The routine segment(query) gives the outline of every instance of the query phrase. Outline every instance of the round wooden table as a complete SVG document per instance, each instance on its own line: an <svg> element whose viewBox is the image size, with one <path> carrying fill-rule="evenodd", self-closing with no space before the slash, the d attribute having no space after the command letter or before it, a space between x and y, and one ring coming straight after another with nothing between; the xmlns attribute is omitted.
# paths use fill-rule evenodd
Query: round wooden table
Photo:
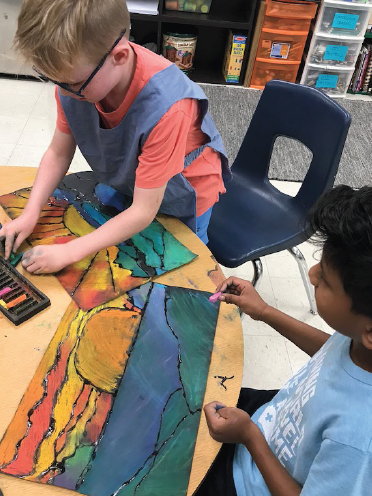
<svg viewBox="0 0 372 496"><path fill-rule="evenodd" d="M30 382L71 300L69 296L54 276L32 276L19 265L17 269L51 299L50 307L18 327L13 326L0 312L0 377L1 391L0 414L0 439L11 421L20 401ZM204 403L217 400L231 406L236 405L241 385L243 364L243 337L239 313L236 307L222 303L220 308ZM214 292L216 285L224 279L223 273L208 249L191 230L175 218L160 215L156 218L180 241L191 250L198 255L197 259L185 266L156 278L156 282L161 284ZM192 495L205 475L218 452L220 445L210 437L204 415L202 413L197 439L188 489L187 496ZM21 480L0 473L0 486L5 496L61 496L71 494L68 490ZM31 186L36 176L36 168L2 166L0 170L0 195ZM8 219L0 206L0 222L4 223ZM234 377L223 383L217 377Z"/></svg>

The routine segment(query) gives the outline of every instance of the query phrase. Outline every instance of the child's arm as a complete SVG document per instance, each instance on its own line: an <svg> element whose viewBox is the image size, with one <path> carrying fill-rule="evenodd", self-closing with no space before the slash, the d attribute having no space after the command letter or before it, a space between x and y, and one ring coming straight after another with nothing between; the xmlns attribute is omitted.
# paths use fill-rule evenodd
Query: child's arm
<svg viewBox="0 0 372 496"><path fill-rule="evenodd" d="M246 412L237 408L229 408L227 407L216 409L218 402L213 402L203 407L211 436L217 441L227 443L242 444L246 446L258 468L272 496L299 496L302 488L280 463L278 459L271 450L258 426L254 423Z"/></svg>
<svg viewBox="0 0 372 496"><path fill-rule="evenodd" d="M32 190L29 199L25 208L21 215L13 221L6 223L0 231L0 237L5 238L5 253L7 259L13 249L15 252L21 244L32 232L39 218L41 211L49 197L53 192L67 172L75 152L76 146L73 135L62 133L57 128L50 145L42 158Z"/></svg>
<svg viewBox="0 0 372 496"><path fill-rule="evenodd" d="M250 282L235 277L231 277L218 286L217 291L223 292L227 290L230 292L220 296L220 299L229 303L234 303L245 313L254 319L264 322L272 327L285 337L291 341L311 357L323 346L330 336L324 332L289 316L264 302Z"/></svg>
<svg viewBox="0 0 372 496"><path fill-rule="evenodd" d="M62 245L45 246L41 245L34 248L25 253L23 258L22 265L30 272L38 274L56 272L67 266L103 249L112 246L124 241L146 228L154 219L160 207L166 187L166 183L164 186L152 189L144 189L135 187L132 205L126 210L117 215L95 230L93 232Z"/></svg>

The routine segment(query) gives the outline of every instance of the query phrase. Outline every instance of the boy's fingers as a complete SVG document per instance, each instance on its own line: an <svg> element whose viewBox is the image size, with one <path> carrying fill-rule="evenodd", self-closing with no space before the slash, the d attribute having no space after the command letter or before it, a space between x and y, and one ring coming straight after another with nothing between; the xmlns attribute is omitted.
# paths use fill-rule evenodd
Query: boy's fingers
<svg viewBox="0 0 372 496"><path fill-rule="evenodd" d="M223 301L224 301L229 304L234 304L238 306L239 306L240 300L240 296L238 295L225 293L220 296L220 300Z"/></svg>
<svg viewBox="0 0 372 496"><path fill-rule="evenodd" d="M10 255L14 244L15 234L13 233L5 238L5 259L8 259Z"/></svg>
<svg viewBox="0 0 372 496"><path fill-rule="evenodd" d="M234 283L235 278L232 276L229 277L229 278L224 281L216 288L216 292L225 292L228 287L232 285L236 285Z"/></svg>
<svg viewBox="0 0 372 496"><path fill-rule="evenodd" d="M26 238L27 237L22 234L20 234L15 240L13 248L13 251L16 252L22 243Z"/></svg>

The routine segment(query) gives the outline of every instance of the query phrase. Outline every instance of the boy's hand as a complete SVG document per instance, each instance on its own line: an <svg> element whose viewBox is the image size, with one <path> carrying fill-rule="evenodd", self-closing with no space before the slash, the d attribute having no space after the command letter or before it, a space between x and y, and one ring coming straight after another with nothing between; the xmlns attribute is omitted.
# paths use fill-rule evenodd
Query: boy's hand
<svg viewBox="0 0 372 496"><path fill-rule="evenodd" d="M8 259L12 251L16 252L19 247L22 243L33 231L38 219L38 216L23 212L18 218L3 225L3 226L0 230L0 240L5 240L5 258Z"/></svg>
<svg viewBox="0 0 372 496"><path fill-rule="evenodd" d="M236 277L230 277L218 286L216 292L220 292L224 293L218 299L227 303L232 303L236 305L245 313L255 320L260 320L261 317L264 311L269 305L263 300L250 282Z"/></svg>
<svg viewBox="0 0 372 496"><path fill-rule="evenodd" d="M257 427L251 420L250 416L242 410L237 408L224 407L216 410L216 406L220 407L221 403L217 402L208 403L204 408L204 410L211 437L219 442L239 444L244 444L249 443L256 432Z"/></svg>
<svg viewBox="0 0 372 496"><path fill-rule="evenodd" d="M54 245L50 246L44 245L37 246L24 253L22 260L22 265L29 273L39 274L54 273L59 271L73 262L71 252L68 247L68 243L61 245Z"/></svg>

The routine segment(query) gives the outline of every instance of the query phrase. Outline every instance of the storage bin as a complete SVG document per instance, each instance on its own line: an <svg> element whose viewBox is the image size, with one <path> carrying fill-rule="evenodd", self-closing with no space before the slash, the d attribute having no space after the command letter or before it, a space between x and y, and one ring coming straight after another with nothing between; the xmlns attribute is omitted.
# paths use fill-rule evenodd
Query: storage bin
<svg viewBox="0 0 372 496"><path fill-rule="evenodd" d="M277 30L278 31L304 31L308 32L310 27L311 19L302 19L274 17L270 16L265 16L262 27L264 28Z"/></svg>
<svg viewBox="0 0 372 496"><path fill-rule="evenodd" d="M351 80L355 68L336 67L331 67L323 65L307 64L302 75L301 84L320 89L332 97L343 97L345 96Z"/></svg>
<svg viewBox="0 0 372 496"><path fill-rule="evenodd" d="M265 87L266 83L273 79L283 80L290 82L295 82L299 67L300 62L297 62L285 60L281 60L274 62L261 58L257 58L253 69L250 86L254 88L261 89Z"/></svg>
<svg viewBox="0 0 372 496"><path fill-rule="evenodd" d="M298 3L294 3L284 2L272 0L266 0L267 5L266 10L266 16L279 17L285 18L306 19L310 19L314 18L317 8L317 4L312 2L306 2L302 1Z"/></svg>
<svg viewBox="0 0 372 496"><path fill-rule="evenodd" d="M275 59L294 61L300 62L308 34L308 32L298 31L290 32L292 31L278 31L266 28L263 27L256 54L256 58Z"/></svg>
<svg viewBox="0 0 372 496"><path fill-rule="evenodd" d="M204 13L208 13L212 2L212 0L165 0L165 8L169 10L174 10L191 12Z"/></svg>
<svg viewBox="0 0 372 496"><path fill-rule="evenodd" d="M194 57L196 48L197 38L196 32L188 33L189 29L185 29L180 28L178 33L173 32L163 33L163 56L178 66L185 74L189 74L193 66ZM193 32L193 29L189 30Z"/></svg>
<svg viewBox="0 0 372 496"><path fill-rule="evenodd" d="M341 1L325 0L321 8L317 25L317 34L325 33L325 34L349 36L364 36L369 20L371 8L369 4L360 4Z"/></svg>
<svg viewBox="0 0 372 496"><path fill-rule="evenodd" d="M314 34L309 51L308 62L312 64L320 64L330 66L354 66L357 60L364 38L360 37L350 38L338 36Z"/></svg>

